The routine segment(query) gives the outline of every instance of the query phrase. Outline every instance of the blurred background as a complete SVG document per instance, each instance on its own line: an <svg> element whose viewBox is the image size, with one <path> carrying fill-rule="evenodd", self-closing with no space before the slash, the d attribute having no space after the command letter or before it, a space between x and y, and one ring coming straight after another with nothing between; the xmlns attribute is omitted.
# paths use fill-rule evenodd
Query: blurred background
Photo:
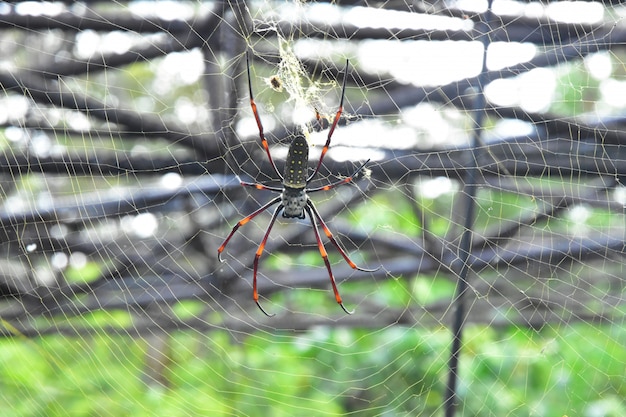
<svg viewBox="0 0 626 417"><path fill-rule="evenodd" d="M614 417L626 415L626 329L625 325L626 159L626 9L618 2L470 1L302 2L97 1L7 2L0 3L0 408L9 416L332 416L557 416ZM353 183L309 195L347 256L372 273L352 269L320 230L345 307L356 312L347 316L336 303L310 220L278 217L259 263L258 294L271 319L256 308L252 295L253 261L272 217L270 209L239 228L218 260L217 250L238 222L277 196L271 191L240 186L241 180L282 187L264 151L248 94L251 87L272 157L282 173L288 146L299 131L310 145L309 174L314 170L340 105L345 79L344 107L320 170L309 186L314 189L344 179L369 160Z"/></svg>

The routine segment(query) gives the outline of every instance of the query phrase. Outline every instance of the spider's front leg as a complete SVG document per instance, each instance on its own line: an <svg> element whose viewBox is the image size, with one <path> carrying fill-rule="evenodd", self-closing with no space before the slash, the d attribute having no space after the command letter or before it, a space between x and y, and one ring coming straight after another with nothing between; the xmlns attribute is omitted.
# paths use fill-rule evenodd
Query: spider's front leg
<svg viewBox="0 0 626 417"><path fill-rule="evenodd" d="M269 145L264 135L264 130L262 122L253 96L251 76L250 72L249 55L250 54L246 53L246 58L247 72L249 92L249 98L252 111L259 131L259 135L261 142L261 144L275 173L282 179L282 177L275 164L272 157L269 149Z"/></svg>

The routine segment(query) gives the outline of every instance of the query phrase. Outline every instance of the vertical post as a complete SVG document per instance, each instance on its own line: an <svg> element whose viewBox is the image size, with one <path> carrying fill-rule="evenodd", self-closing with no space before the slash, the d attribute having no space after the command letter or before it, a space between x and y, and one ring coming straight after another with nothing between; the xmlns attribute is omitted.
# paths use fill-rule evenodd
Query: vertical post
<svg viewBox="0 0 626 417"><path fill-rule="evenodd" d="M239 149L239 139L235 133L234 126L238 110L238 104L246 93L246 88L236 88L243 83L236 82L245 74L245 52L247 48L247 42L252 32L252 27L249 21L244 0L217 0L215 4L215 12L219 17L217 26L202 28L206 38L202 48L205 64L205 70L204 81L207 92L207 105L210 111L211 129L214 133L217 141L220 154L224 161L224 173L232 175L240 173L239 162L246 159L238 159L234 154L233 149ZM234 280L228 278L228 274L216 274L216 278L212 279L210 285L219 290L219 296L222 297L229 292L229 287L234 285ZM215 260L214 248L209 245L204 250L206 255ZM212 154L208 159L216 157ZM221 222L225 222L225 218L221 218Z"/></svg>
<svg viewBox="0 0 626 417"><path fill-rule="evenodd" d="M243 90L238 89L237 79L245 74L243 57L247 47L246 43L252 31L243 0L228 1L224 0L218 0L215 6L215 13L219 15L218 26L202 28L206 38L202 48L205 64L204 84L207 91L208 107L210 111L211 128L219 142L219 149L226 163L228 174L238 173L237 164L230 151L239 144L233 128L233 123L237 116L238 104L245 95ZM236 32L234 28L240 29L242 33Z"/></svg>
<svg viewBox="0 0 626 417"><path fill-rule="evenodd" d="M463 179L463 205L466 209L459 251L459 257L457 265L453 265L453 270L458 271L458 278L455 296L452 302L457 305L453 317L452 330L453 336L450 357L448 367L448 380L444 400L445 417L454 417L457 404L456 390L459 373L458 363L462 344L463 327L466 317L465 294L468 288L468 277L470 270L471 241L476 205L475 197L477 189L476 183L478 172L477 164L479 153L478 147L481 142L482 125L485 114L485 100L484 93L485 75L487 71L486 63L488 46L490 42L489 34L491 29L492 13L492 0L488 0L488 7L481 22L477 24L479 32L481 33L480 40L483 45L483 59L481 73L478 78L473 104L472 115L474 122L471 147L472 155Z"/></svg>

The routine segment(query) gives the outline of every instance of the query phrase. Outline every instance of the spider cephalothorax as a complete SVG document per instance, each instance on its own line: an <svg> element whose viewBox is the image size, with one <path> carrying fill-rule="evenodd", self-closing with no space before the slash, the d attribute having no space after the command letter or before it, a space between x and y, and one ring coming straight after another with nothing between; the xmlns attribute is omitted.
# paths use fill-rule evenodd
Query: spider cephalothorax
<svg viewBox="0 0 626 417"><path fill-rule="evenodd" d="M351 314L344 306L333 276L328 256L318 230L318 221L329 241L334 245L345 260L353 269L369 272L376 271L358 267L340 246L309 197L307 193L330 190L341 185L349 183L363 170L367 161L363 164L350 176L325 186L308 189L308 185L317 174L330 145L332 136L343 111L343 105L346 83L345 74L343 81L340 104L328 134L326 142L321 151L320 158L312 174L308 177L308 164L309 148L306 138L300 134L295 136L290 145L285 164L284 176L280 174L272 158L257 108L253 96L248 55L246 58L250 103L259 131L261 144L275 173L282 180L282 187L273 187L258 183L241 182L242 185L280 193L280 196L276 197L255 211L238 222L218 249L218 259L221 259L221 254L232 237L239 228L272 206L278 204L274 211L263 238L255 255L253 266L253 299L264 314L269 315L259 304L257 288L257 279L258 263L278 214L282 212L282 217L303 219L308 215L312 225L318 248L327 269L336 300L346 313ZM349 66L346 60L346 73Z"/></svg>

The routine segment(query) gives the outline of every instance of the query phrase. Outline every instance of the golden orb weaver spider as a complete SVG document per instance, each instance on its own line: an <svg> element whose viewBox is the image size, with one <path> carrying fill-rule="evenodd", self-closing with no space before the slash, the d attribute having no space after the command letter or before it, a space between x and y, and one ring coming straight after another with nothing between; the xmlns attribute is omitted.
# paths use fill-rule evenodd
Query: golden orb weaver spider
<svg viewBox="0 0 626 417"><path fill-rule="evenodd" d="M261 213L272 206L277 204L255 256L253 264L253 299L261 311L269 317L274 316L267 313L260 304L257 288L257 280L258 264L271 231L279 213L285 218L293 218L304 219L306 214L310 219L319 251L327 269L336 300L343 310L348 314L353 314L344 306L336 284L326 250L320 236L316 220L320 224L330 242L334 245L350 267L356 270L367 272L373 272L379 269L367 269L359 267L352 261L341 247L324 221L307 193L330 190L344 184L352 182L356 175L361 172L369 160L364 163L350 176L325 186L314 188L308 188L308 184L318 173L330 145L331 139L342 113L346 84L348 61L346 63L339 107L328 133L326 142L321 152L320 158L312 174L308 175L307 168L309 148L306 138L302 135L296 135L289 146L285 164L284 175L279 172L270 153L268 143L264 135L264 129L253 96L251 81L249 58L246 53L246 59L250 104L258 127L261 144L275 173L282 182L282 187L275 187L257 183L241 182L241 185L279 193L281 194L241 220L235 225L218 250L218 259L222 261L221 254L237 230ZM316 110L316 117L320 122L320 115Z"/></svg>

